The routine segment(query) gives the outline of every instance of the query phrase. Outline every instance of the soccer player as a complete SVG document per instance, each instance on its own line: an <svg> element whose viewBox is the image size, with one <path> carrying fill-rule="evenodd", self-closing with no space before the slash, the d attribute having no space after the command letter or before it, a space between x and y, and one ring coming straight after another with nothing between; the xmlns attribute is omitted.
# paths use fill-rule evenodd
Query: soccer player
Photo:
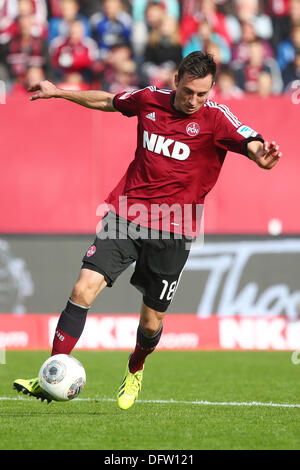
<svg viewBox="0 0 300 470"><path fill-rule="evenodd" d="M206 196L216 182L227 152L232 151L246 156L260 167L267 170L272 169L280 159L281 153L275 142L266 143L261 135L239 121L226 106L209 100L208 95L215 82L216 65L211 55L198 51L190 54L182 62L175 77L175 91L162 89L151 86L131 92L125 92L115 95L101 91L69 91L60 89L47 80L29 89L33 94L30 100L57 98L65 99L86 107L107 112L120 112L126 116L138 116L136 154L125 175L107 199L110 209L103 219L103 225L94 242L84 255L82 268L69 300L58 321L53 342L52 355L61 353L70 354L80 337L84 327L88 310L98 294L107 286L111 287L118 276L132 263L137 262L130 281L143 295L135 348L128 361L124 379L116 395L120 409L127 409L133 405L141 388L145 358L154 351L161 337L163 318L176 290L181 273L189 253L188 240L196 238L198 223L197 208L203 204ZM42 399L49 399L39 385L37 379L26 380L18 379L13 384L17 390Z"/></svg>

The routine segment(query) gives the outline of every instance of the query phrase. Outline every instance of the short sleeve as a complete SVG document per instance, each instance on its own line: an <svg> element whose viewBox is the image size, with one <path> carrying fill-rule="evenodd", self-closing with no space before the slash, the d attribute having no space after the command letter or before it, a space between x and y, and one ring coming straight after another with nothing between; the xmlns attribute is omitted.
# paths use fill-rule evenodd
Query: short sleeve
<svg viewBox="0 0 300 470"><path fill-rule="evenodd" d="M124 115L128 117L136 116L138 113L139 104L138 106L137 92L123 92L125 93L120 93L114 96L113 101L113 103L114 107Z"/></svg>
<svg viewBox="0 0 300 470"><path fill-rule="evenodd" d="M215 145L229 151L236 152L248 156L247 147L248 142L256 140L264 142L263 136L248 126L239 121L237 117L233 115L227 106L223 105L217 105L218 111L216 115L214 139L215 139Z"/></svg>

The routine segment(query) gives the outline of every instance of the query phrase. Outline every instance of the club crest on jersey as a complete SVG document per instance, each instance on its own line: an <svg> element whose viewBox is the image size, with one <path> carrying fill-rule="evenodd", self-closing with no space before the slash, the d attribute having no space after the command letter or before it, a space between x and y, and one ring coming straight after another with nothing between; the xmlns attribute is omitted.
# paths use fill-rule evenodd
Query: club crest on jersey
<svg viewBox="0 0 300 470"><path fill-rule="evenodd" d="M195 122L190 122L186 127L186 131L189 136L193 137L199 134L200 130L200 128L199 124Z"/></svg>
<svg viewBox="0 0 300 470"><path fill-rule="evenodd" d="M95 245L92 245L88 250L86 254L87 257L90 257L95 254L96 250L96 249Z"/></svg>

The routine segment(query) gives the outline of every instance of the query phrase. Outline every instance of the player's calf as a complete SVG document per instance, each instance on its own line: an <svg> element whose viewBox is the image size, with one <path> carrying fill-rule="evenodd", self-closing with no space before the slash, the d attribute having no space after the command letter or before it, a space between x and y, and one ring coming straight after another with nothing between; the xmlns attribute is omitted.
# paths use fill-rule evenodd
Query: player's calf
<svg viewBox="0 0 300 470"><path fill-rule="evenodd" d="M88 311L91 304L95 299L98 294L106 285L103 274L87 269L82 269L78 279L73 289L71 297L69 300L65 309L60 316L53 341L52 355L59 354L65 354L69 355L72 351L80 337L83 331L85 324Z"/></svg>

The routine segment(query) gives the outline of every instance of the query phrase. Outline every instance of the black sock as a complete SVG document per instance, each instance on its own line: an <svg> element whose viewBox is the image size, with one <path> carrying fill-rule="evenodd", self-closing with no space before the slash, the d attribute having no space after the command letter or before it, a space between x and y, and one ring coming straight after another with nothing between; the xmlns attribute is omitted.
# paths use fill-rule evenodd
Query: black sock
<svg viewBox="0 0 300 470"><path fill-rule="evenodd" d="M57 327L69 335L78 338L80 337L85 325L87 315L89 307L84 307L77 304L73 302L69 298L65 309L62 313L59 320Z"/></svg>
<svg viewBox="0 0 300 470"><path fill-rule="evenodd" d="M137 342L139 346L145 349L152 349L156 347L160 339L162 332L163 326L162 324L160 328L159 329L154 335L150 337L145 335L140 326L139 324L137 331Z"/></svg>
<svg viewBox="0 0 300 470"><path fill-rule="evenodd" d="M77 304L73 302L69 299L65 309L62 313L59 319L55 333L53 344L52 355L59 354L70 354L72 350L76 344L82 333L84 328L88 311L88 307L84 307Z"/></svg>

